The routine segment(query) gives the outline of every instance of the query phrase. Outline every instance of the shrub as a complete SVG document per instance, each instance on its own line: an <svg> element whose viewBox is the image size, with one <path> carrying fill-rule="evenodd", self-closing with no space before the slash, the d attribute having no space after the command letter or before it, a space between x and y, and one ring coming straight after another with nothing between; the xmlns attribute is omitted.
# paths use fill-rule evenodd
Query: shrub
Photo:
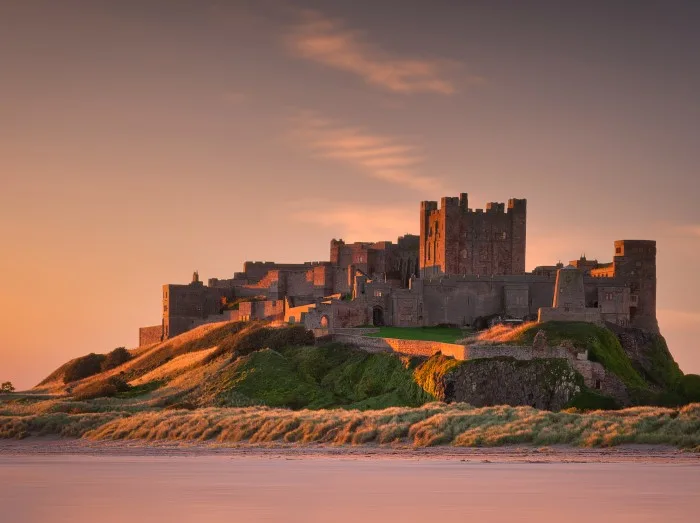
<svg viewBox="0 0 700 523"><path fill-rule="evenodd" d="M694 374L687 374L680 379L680 391L684 398L689 402L700 402L700 375Z"/></svg>
<svg viewBox="0 0 700 523"><path fill-rule="evenodd" d="M8 382L3 382L0 386L0 392L5 393L11 393L15 391L15 388L10 381L6 381Z"/></svg>
<svg viewBox="0 0 700 523"><path fill-rule="evenodd" d="M255 351L267 348L278 351L285 348L312 345L316 342L312 332L307 330L301 325L276 328L267 327L263 324L253 323L240 331L221 340L217 349L204 361L209 362L224 354L231 354L233 359L250 354Z"/></svg>
<svg viewBox="0 0 700 523"><path fill-rule="evenodd" d="M85 384L77 387L73 393L73 397L78 400L84 400L102 397L111 397L115 396L119 393L128 391L130 387L123 379L116 376L113 376L106 379Z"/></svg>
<svg viewBox="0 0 700 523"><path fill-rule="evenodd" d="M566 406L566 408L573 408L584 411L593 410L616 410L620 408L617 402L611 397L589 390L584 390L575 396Z"/></svg>
<svg viewBox="0 0 700 523"><path fill-rule="evenodd" d="M89 355L78 358L70 362L66 368L63 379L64 384L80 380L98 373L102 371L102 365L106 358L106 355L91 353Z"/></svg>
<svg viewBox="0 0 700 523"><path fill-rule="evenodd" d="M125 363L133 357L125 347L118 347L106 355L104 360L101 365L102 371L110 370L119 366Z"/></svg>

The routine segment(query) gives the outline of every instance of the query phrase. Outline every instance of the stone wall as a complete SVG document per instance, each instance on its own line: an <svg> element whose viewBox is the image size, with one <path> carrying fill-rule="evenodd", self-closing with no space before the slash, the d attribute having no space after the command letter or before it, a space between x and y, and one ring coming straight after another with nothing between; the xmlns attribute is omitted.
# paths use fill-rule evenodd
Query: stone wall
<svg viewBox="0 0 700 523"><path fill-rule="evenodd" d="M358 336L364 336L368 334L376 334L380 332L380 329L375 327L366 327L364 328L360 327L355 328L336 328L333 332L337 334L353 335Z"/></svg>
<svg viewBox="0 0 700 523"><path fill-rule="evenodd" d="M163 328L161 324L157 325L139 328L139 347L153 344L162 341L162 334Z"/></svg>
<svg viewBox="0 0 700 523"><path fill-rule="evenodd" d="M380 352L391 352L408 355L429 357L439 353L460 360L464 360L468 359L468 348L462 345L445 343L434 341L414 340L410 340L387 338L376 338L363 336L333 333L333 341L355 346L366 351L375 353Z"/></svg>
<svg viewBox="0 0 700 523"><path fill-rule="evenodd" d="M567 322L584 322L602 325L603 323L602 317L599 309L590 308L574 310L568 310L565 308L544 307L539 309L538 318L539 323L552 321Z"/></svg>

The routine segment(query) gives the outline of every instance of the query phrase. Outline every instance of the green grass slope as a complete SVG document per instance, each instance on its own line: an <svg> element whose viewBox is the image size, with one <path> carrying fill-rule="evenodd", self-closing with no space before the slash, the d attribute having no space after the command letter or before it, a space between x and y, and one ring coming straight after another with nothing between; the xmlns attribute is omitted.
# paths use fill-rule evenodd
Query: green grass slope
<svg viewBox="0 0 700 523"><path fill-rule="evenodd" d="M568 340L576 347L588 350L590 360L599 362L609 371L616 375L629 387L645 388L649 385L637 371L628 355L624 351L616 335L608 329L590 323L576 322L547 322L539 324L532 324L525 328L518 331L517 335L509 341L513 343L531 345L537 333L541 330L545 332L549 345L556 345Z"/></svg>
<svg viewBox="0 0 700 523"><path fill-rule="evenodd" d="M356 349L335 345L290 347L275 350L269 349L259 350L233 360L208 381L192 391L187 399L199 405L238 406L258 404L277 407L321 409L338 407L363 409L396 406L418 406L432 399L414 380L412 366L417 362L391 354L372 354Z"/></svg>

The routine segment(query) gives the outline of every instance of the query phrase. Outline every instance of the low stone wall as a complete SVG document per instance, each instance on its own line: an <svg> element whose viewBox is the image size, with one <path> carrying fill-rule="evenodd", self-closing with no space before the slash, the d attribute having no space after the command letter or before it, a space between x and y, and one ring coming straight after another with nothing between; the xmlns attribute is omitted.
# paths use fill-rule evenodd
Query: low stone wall
<svg viewBox="0 0 700 523"><path fill-rule="evenodd" d="M380 329L377 327L358 327L354 328L337 328L333 329L333 333L351 335L359 335L376 334L380 332Z"/></svg>
<svg viewBox="0 0 700 523"><path fill-rule="evenodd" d="M157 325L139 328L139 347L161 342L162 340L162 325Z"/></svg>
<svg viewBox="0 0 700 523"><path fill-rule="evenodd" d="M334 333L332 337L334 341L355 346L363 350L374 353L385 352L392 352L415 356L422 356L429 357L438 353L460 360L464 360L468 359L468 348L462 345L444 343L435 341L411 340L388 338L380 338Z"/></svg>
<svg viewBox="0 0 700 523"><path fill-rule="evenodd" d="M520 360L529 360L537 358L563 358L571 361L587 359L587 352L581 352L574 355L564 346L547 347L539 352L530 345L489 344L470 345L468 352L470 359L490 358L499 357L511 357Z"/></svg>
<svg viewBox="0 0 700 523"><path fill-rule="evenodd" d="M549 322L584 322L602 325L603 323L600 309L596 308L588 308L580 310L567 311L563 308L548 308L540 308L538 312L538 323Z"/></svg>
<svg viewBox="0 0 700 523"><path fill-rule="evenodd" d="M506 345L486 345L476 345L470 346L468 351L469 359L476 359L500 357L511 357L520 360L528 360L533 359L533 350L532 346Z"/></svg>

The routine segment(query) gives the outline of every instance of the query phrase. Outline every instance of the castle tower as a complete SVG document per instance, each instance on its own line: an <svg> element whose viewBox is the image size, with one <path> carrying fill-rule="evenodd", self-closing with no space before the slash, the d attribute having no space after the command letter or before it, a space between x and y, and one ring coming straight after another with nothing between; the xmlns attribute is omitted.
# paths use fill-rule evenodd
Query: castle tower
<svg viewBox="0 0 700 523"><path fill-rule="evenodd" d="M584 276L583 272L570 265L557 271L553 302L553 307L574 311L585 309L585 301Z"/></svg>
<svg viewBox="0 0 700 523"><path fill-rule="evenodd" d="M337 266L340 264L341 250L345 245L345 243L341 238L340 240L332 239L330 243L330 263L335 266Z"/></svg>
<svg viewBox="0 0 700 523"><path fill-rule="evenodd" d="M508 209L507 213L510 219L511 233L511 274L524 274L526 265L526 232L527 210L527 199L510 199L508 203Z"/></svg>
<svg viewBox="0 0 700 523"><path fill-rule="evenodd" d="M420 205L420 236L419 255L420 275L424 276L424 269L426 272L425 276L431 276L430 271L434 266L434 259L436 246L435 242L436 240L431 229L431 216L435 213L439 213L436 201L422 201Z"/></svg>
<svg viewBox="0 0 700 523"><path fill-rule="evenodd" d="M427 201L421 203L420 275L424 277L447 275L477 275L481 276L519 274L525 274L526 228L526 199L509 199L507 210L504 203L492 202L488 203L485 209L470 210L467 193L462 193L457 197L443 197L438 208L437 202Z"/></svg>
<svg viewBox="0 0 700 523"><path fill-rule="evenodd" d="M552 321L567 322L586 322L602 324L602 317L599 308L587 308L585 302L584 272L571 265L557 270L553 301L552 307L538 309L538 322Z"/></svg>
<svg viewBox="0 0 700 523"><path fill-rule="evenodd" d="M656 289L657 285L656 266L656 242L651 240L620 240L615 242L615 253L613 261L615 277L624 280L630 287L630 325L651 332L658 332L659 330L656 314Z"/></svg>

